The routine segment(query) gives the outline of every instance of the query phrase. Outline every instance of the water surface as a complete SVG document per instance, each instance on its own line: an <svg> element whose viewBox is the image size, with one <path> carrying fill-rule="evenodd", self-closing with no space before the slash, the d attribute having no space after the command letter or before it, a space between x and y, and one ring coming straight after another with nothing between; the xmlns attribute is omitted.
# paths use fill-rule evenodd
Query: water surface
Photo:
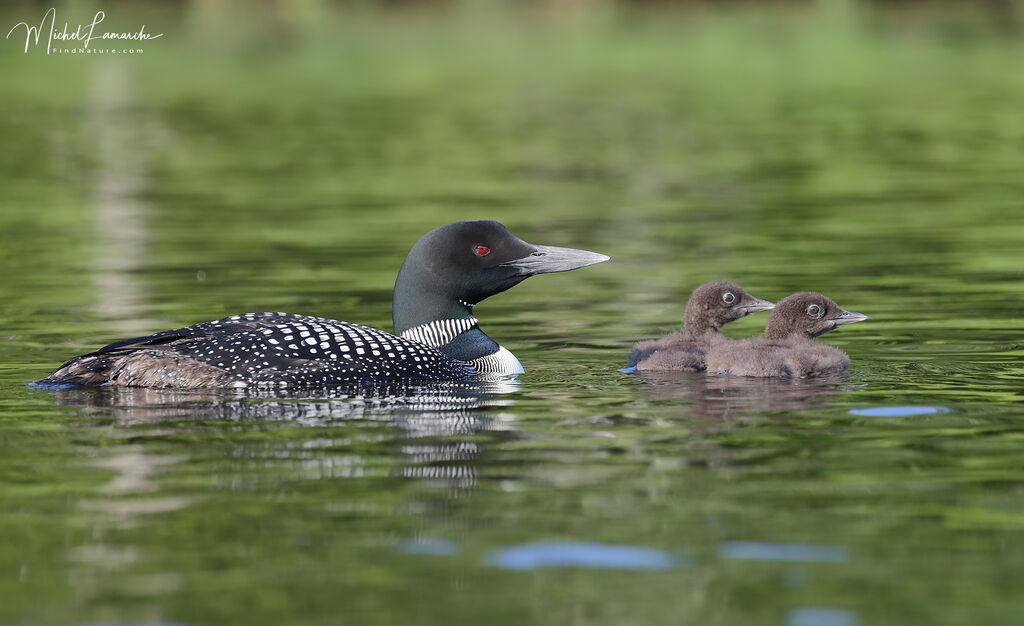
<svg viewBox="0 0 1024 626"><path fill-rule="evenodd" d="M1021 408L1024 281L1024 96L1019 39L982 21L959 31L938 15L846 13L838 2L800 11L747 10L659 15L544 13L497 17L475 12L341 12L308 2L309 15L229 17L198 3L142 16L168 37L138 58L54 58L3 51L0 248L0 623L717 624L817 625L1009 623L1024 611L1024 431ZM473 218L499 219L527 241L601 251L613 261L571 273L533 278L476 308L483 328L520 358L527 370L515 383L343 390L297 396L145 390L48 390L25 387L70 356L123 337L248 311L283 310L390 328L390 289L405 253L420 235L443 222ZM632 342L677 328L689 289L709 279L732 279L764 299L812 289L872 318L822 337L852 356L849 375L807 382L619 373ZM763 314L730 325L732 337L761 332Z"/></svg>

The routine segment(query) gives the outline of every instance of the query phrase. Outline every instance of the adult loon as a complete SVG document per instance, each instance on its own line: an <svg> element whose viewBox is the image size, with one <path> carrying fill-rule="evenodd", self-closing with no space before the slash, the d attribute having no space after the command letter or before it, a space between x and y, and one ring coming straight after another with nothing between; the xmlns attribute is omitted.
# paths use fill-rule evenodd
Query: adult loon
<svg viewBox="0 0 1024 626"><path fill-rule="evenodd" d="M839 326L869 319L866 315L842 309L832 300L818 293L800 292L788 296L776 304L762 337L714 342L707 355L707 373L757 377L807 378L847 371L850 358L840 349L813 342L814 338Z"/></svg>
<svg viewBox="0 0 1024 626"><path fill-rule="evenodd" d="M628 367L623 372L668 370L685 371L703 371L705 367L705 355L712 341L721 336L717 330L723 325L752 313L772 309L774 304L751 295L734 283L719 281L711 281L698 286L692 293L685 307L683 332L674 332L657 339L647 340L636 343L628 359Z"/></svg>
<svg viewBox="0 0 1024 626"><path fill-rule="evenodd" d="M426 381L454 380L476 373L515 374L524 370L514 355L484 334L471 311L479 301L503 291L536 274L566 271L609 260L607 256L587 251L525 243L497 221L463 221L444 225L424 235L412 248L398 273L393 294L393 322L395 335L371 327L324 318L273 312L243 314L113 343L91 353L74 357L38 383L55 384L183 388L264 387L315 387L389 380Z"/></svg>

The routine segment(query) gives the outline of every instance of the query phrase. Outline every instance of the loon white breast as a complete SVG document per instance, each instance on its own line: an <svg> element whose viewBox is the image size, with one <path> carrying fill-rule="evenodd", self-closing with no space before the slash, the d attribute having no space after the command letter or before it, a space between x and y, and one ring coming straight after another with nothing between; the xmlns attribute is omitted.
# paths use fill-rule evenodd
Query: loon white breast
<svg viewBox="0 0 1024 626"><path fill-rule="evenodd" d="M461 335L479 329L477 319L471 318L438 320L403 331L400 337L439 349L452 342ZM489 348L492 344L495 349L468 361L475 374L484 374L509 375L522 373L525 371L521 363L509 350L491 341L487 341Z"/></svg>

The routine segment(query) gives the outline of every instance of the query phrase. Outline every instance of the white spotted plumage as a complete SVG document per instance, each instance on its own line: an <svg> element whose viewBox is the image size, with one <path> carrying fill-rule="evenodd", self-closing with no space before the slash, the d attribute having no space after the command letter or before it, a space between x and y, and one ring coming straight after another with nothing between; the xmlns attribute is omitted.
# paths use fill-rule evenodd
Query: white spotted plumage
<svg viewBox="0 0 1024 626"><path fill-rule="evenodd" d="M128 347L143 350L154 344L175 354L223 369L225 386L319 386L365 380L400 379L427 380L448 380L469 375L473 371L469 364L451 359L436 350L416 342L367 326L323 318L266 312L243 314L156 334Z"/></svg>

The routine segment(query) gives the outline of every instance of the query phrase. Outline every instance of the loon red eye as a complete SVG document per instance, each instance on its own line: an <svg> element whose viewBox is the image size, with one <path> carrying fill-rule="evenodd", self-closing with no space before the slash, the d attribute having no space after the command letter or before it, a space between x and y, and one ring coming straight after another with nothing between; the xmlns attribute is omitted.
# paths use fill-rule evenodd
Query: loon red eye
<svg viewBox="0 0 1024 626"><path fill-rule="evenodd" d="M475 254L482 257L488 255L490 252L490 247L483 245L477 245L474 249Z"/></svg>

